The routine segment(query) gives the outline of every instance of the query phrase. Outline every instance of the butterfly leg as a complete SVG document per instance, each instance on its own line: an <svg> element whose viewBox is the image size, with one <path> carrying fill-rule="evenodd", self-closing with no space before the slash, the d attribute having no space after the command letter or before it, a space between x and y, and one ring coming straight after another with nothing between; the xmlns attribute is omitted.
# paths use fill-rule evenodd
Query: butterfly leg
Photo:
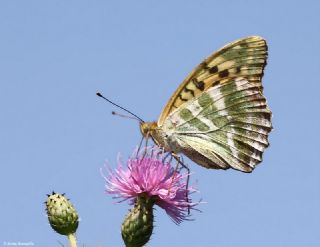
<svg viewBox="0 0 320 247"><path fill-rule="evenodd" d="M147 155L148 145L148 141L149 137L148 132L146 136L142 136L142 137L139 144L136 154L136 158L137 158L141 150L143 145L143 141L145 140L144 151L143 149L142 157L145 157L146 153Z"/></svg>
<svg viewBox="0 0 320 247"><path fill-rule="evenodd" d="M168 157L170 156L170 159L168 163L171 163L173 157L171 153L169 151L162 159L162 163L165 163Z"/></svg>
<svg viewBox="0 0 320 247"><path fill-rule="evenodd" d="M189 202L189 197L188 192L189 184L190 168L185 164L184 163L182 157L181 157L175 153L171 153L172 156L177 162L174 172L173 177L173 179L176 174L178 170L180 164L181 166L181 167L187 170L187 174L186 187L186 193L185 198L186 196L186 201ZM188 208L188 214L190 214L190 208Z"/></svg>
<svg viewBox="0 0 320 247"><path fill-rule="evenodd" d="M136 158L137 158L140 152L142 145L142 144L144 140L144 136L142 136L142 137L139 144L136 154Z"/></svg>
<svg viewBox="0 0 320 247"><path fill-rule="evenodd" d="M146 153L147 155L148 148L148 144L149 134L148 132L145 138L146 142L145 140L145 144L144 151L142 157L145 157Z"/></svg>

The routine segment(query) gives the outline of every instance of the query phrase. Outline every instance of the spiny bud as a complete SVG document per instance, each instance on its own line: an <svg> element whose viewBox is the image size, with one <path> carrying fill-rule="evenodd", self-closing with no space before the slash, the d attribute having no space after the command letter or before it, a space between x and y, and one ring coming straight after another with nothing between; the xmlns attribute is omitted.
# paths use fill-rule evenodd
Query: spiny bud
<svg viewBox="0 0 320 247"><path fill-rule="evenodd" d="M141 247L145 245L149 240L151 236L153 229L153 207L154 203L153 198L148 197L143 195L138 197L136 202L134 206L126 217L122 225L122 237L125 243L126 247Z"/></svg>
<svg viewBox="0 0 320 247"><path fill-rule="evenodd" d="M63 194L59 194L52 191L52 194L48 196L46 203L46 209L48 217L49 222L52 228L58 233L64 235L69 235L75 233L79 224L78 215L74 207L68 199Z"/></svg>

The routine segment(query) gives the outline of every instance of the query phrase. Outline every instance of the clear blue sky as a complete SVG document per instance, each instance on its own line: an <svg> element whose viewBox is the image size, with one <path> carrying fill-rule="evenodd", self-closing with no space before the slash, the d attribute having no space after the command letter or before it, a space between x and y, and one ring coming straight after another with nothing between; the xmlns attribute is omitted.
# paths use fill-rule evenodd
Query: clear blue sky
<svg viewBox="0 0 320 247"><path fill-rule="evenodd" d="M0 1L0 157L1 171L0 242L32 242L37 246L59 246L58 240L67 243L64 238L53 232L47 222L43 202L51 191L66 192L78 210L81 220L78 232L79 242L91 246L124 246L120 234L120 225L129 207L125 204L118 205L108 196L104 195L104 183L99 171L106 159L114 167L118 151L126 158L140 141L140 133L136 122L112 116L110 112L115 109L94 95L97 90L131 110L146 120L156 120L169 97L192 68L213 51L236 39L255 34L267 38L270 53L264 79L265 94L273 113L274 129L270 137L271 146L265 153L263 162L251 175L238 172L207 170L189 161L193 174L192 181L197 181L202 199L208 203L199 206L203 213L193 213L194 221L176 226L159 208L156 212L156 226L149 246L283 247L320 246L320 157L319 144L320 110L319 83L320 6L317 1L190 1L101 1L38 1Z"/></svg>

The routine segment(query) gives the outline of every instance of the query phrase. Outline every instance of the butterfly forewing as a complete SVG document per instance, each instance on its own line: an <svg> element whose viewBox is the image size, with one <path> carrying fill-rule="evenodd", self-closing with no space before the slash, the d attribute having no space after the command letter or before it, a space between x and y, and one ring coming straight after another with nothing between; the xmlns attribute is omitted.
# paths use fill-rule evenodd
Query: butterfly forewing
<svg viewBox="0 0 320 247"><path fill-rule="evenodd" d="M262 94L261 90L261 84L243 77L226 79L224 83L211 87L196 97L190 100L169 114L163 124L162 129L166 131L171 131L172 137L176 139L180 147L180 151L197 163L208 168L214 168L225 169L232 168L246 172L251 172L254 168L262 159L262 153L268 145L268 134L271 130L271 113L266 104L266 100Z"/></svg>
<svg viewBox="0 0 320 247"><path fill-rule="evenodd" d="M170 99L161 114L158 121L158 125L161 126L170 113L184 104L191 99L198 96L209 88L218 86L226 82L231 78L245 77L250 82L257 83L258 88L262 91L261 79L263 75L263 70L266 63L267 55L267 46L265 40L257 36L253 36L241 39L227 45L211 55L195 68L181 84Z"/></svg>

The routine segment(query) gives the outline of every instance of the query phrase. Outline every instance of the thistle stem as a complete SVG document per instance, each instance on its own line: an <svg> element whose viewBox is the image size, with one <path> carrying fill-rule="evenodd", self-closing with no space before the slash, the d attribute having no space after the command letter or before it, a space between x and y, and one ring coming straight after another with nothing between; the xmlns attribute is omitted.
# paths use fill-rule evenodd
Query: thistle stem
<svg viewBox="0 0 320 247"><path fill-rule="evenodd" d="M77 245L76 236L74 232L73 234L69 234L68 237L70 245L70 247L77 247Z"/></svg>

